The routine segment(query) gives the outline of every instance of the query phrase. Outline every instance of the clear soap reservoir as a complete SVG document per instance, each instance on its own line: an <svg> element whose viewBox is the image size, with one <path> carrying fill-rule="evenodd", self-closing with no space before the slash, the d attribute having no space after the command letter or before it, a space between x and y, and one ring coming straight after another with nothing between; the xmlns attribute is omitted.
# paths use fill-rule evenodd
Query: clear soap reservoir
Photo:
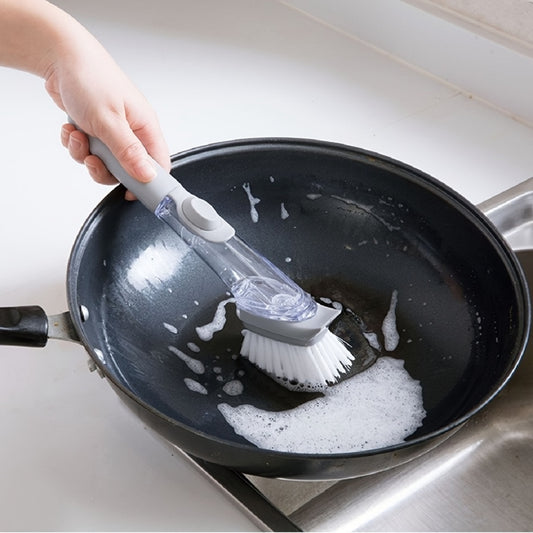
<svg viewBox="0 0 533 533"><path fill-rule="evenodd" d="M155 211L156 216L165 222L194 250L225 284L236 299L237 307L255 315L270 319L293 322L303 321L314 316L318 307L312 297L269 261L249 247L245 242L235 235L233 229L227 232L227 241L217 238L216 242L210 241L209 229L200 229L206 238L198 235L198 228L194 227L197 221L190 222L197 215L191 216L191 210L186 202L177 202L170 193L160 203ZM201 214L199 223L205 227L212 225L205 220L219 218L209 204L198 205L203 201L196 198L198 210Z"/></svg>
<svg viewBox="0 0 533 533"><path fill-rule="evenodd" d="M210 204L190 193L156 162L152 161L156 174L153 180L147 183L138 181L128 174L104 143L95 137L89 136L90 152L102 159L111 173L125 186L151 211L164 221L204 260L226 285L235 297L238 308L256 316L287 322L301 322L316 315L318 307L310 295L303 290L271 263L249 247L235 235L234 229L223 219L219 216ZM74 123L69 116L69 122Z"/></svg>

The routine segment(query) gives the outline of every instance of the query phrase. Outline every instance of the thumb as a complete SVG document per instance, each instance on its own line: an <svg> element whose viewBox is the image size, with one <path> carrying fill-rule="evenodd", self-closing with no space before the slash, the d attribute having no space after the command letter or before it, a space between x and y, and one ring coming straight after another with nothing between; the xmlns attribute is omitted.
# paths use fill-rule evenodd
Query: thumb
<svg viewBox="0 0 533 533"><path fill-rule="evenodd" d="M135 134L126 120L121 120L116 122L113 126L104 128L99 138L107 146L126 172L139 181L144 182L150 182L156 175L156 169L152 160L142 142Z"/></svg>

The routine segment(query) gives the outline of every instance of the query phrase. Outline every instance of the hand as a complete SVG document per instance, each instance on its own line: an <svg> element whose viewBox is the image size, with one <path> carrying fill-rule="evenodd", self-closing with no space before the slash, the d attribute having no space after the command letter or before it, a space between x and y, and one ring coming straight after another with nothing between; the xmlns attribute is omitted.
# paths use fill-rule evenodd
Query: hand
<svg viewBox="0 0 533 533"><path fill-rule="evenodd" d="M64 56L59 53L59 58L45 75L45 87L57 105L72 117L78 126L90 135L97 137L107 145L128 173L140 181L150 181L156 174L148 154L165 169L170 170L168 150L154 112L145 99L127 78L103 48L90 37L90 46L85 45L79 55L72 55L72 49ZM90 154L87 136L70 124L64 124L61 133L61 141L76 161L85 164L92 178L99 183L110 184L117 182L99 158ZM133 199L133 195L128 192L126 198Z"/></svg>
<svg viewBox="0 0 533 533"><path fill-rule="evenodd" d="M56 6L44 0L0 0L0 64L31 72L44 78L46 89L57 105L69 115L82 130L104 142L129 174L141 181L150 181L156 174L148 154L165 169L170 170L168 150L154 112L145 99L133 85L98 41L78 22ZM76 161L86 164L92 177L99 183L115 183L114 179L100 159L89 154L88 138L80 131L76 131L73 125L64 125L61 134L62 142Z"/></svg>

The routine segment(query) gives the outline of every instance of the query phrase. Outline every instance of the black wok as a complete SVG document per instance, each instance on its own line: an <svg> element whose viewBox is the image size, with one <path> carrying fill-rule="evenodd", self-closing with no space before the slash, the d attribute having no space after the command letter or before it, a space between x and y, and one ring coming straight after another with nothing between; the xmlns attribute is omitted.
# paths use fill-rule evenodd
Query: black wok
<svg viewBox="0 0 533 533"><path fill-rule="evenodd" d="M250 474L303 479L338 479L368 474L396 466L428 451L450 435L500 391L516 367L527 343L530 318L528 292L519 264L499 233L476 208L444 185L417 170L377 154L345 146L305 140L263 139L224 143L191 150L173 157L173 174L192 192L212 203L246 241L313 293L327 293L351 308L357 316L356 325L378 332L393 290L398 290L397 325L401 335L399 347L389 355L402 359L410 375L421 382L426 416L422 426L404 443L378 450L328 455L293 454L259 449L234 433L216 407L221 402L237 405L248 403L270 410L288 409L313 397L308 393L290 393L240 358L232 357L240 347L240 325L229 308L227 326L208 343L198 340L194 327L211 321L218 303L227 297L225 288L210 270L161 222L138 203L124 202L122 186L112 191L90 215L75 242L68 267L67 286L70 318L83 345L117 392L142 420L165 438L196 457ZM33 320L16 310L1 311L3 343L45 344L47 335L41 310ZM206 373L199 378L168 346L177 347L205 364ZM239 375L245 390L235 398L223 393L224 382ZM253 196L260 199L257 224L251 221L250 204L242 185L249 182ZM209 393L205 395L190 390L183 383L188 376L201 382ZM196 354L187 349L190 341L202 349ZM290 217L280 216L281 202Z"/></svg>

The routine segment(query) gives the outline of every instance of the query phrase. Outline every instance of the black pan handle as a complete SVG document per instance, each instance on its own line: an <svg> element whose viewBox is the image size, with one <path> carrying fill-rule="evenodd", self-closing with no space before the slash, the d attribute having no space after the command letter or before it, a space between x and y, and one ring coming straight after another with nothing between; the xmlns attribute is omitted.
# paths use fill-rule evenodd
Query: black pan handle
<svg viewBox="0 0 533 533"><path fill-rule="evenodd" d="M35 347L44 347L48 340L48 319L44 310L38 306L21 306L19 307L8 307L0 308L0 345L5 345Z"/></svg>

